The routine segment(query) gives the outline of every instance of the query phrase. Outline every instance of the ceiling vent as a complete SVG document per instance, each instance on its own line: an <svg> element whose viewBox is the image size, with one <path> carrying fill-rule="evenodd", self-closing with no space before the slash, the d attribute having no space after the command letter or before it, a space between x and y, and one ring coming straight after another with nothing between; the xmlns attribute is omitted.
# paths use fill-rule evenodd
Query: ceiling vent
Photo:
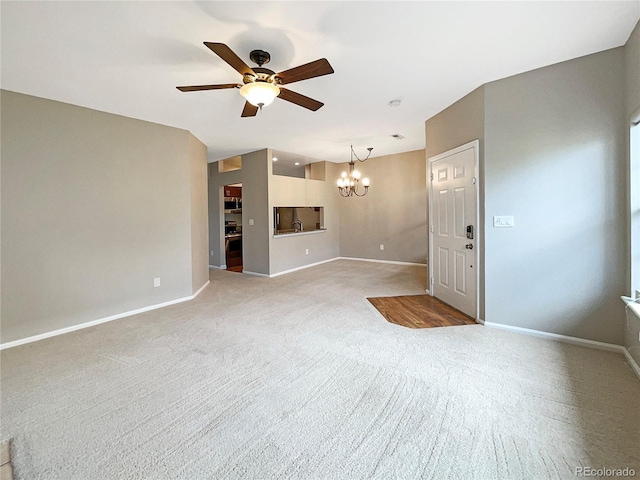
<svg viewBox="0 0 640 480"><path fill-rule="evenodd" d="M393 134L390 136L396 139L401 140L405 139L405 137L399 134Z"/></svg>

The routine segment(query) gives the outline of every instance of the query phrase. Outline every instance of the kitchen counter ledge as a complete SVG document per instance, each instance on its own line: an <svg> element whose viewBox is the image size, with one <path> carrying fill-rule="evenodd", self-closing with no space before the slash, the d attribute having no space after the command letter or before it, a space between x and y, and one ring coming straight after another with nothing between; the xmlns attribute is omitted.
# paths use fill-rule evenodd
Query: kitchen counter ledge
<svg viewBox="0 0 640 480"><path fill-rule="evenodd" d="M294 236L313 234L326 232L327 228L322 228L320 229L311 230L293 231L282 231L282 233L275 233L273 234L273 238L278 238Z"/></svg>

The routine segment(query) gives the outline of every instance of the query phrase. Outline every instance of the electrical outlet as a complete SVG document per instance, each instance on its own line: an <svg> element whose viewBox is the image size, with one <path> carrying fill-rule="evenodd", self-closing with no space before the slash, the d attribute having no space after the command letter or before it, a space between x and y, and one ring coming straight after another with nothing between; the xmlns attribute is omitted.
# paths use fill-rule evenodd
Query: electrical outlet
<svg viewBox="0 0 640 480"><path fill-rule="evenodd" d="M214 255L214 251L212 250L211 249L210 255L213 256Z"/></svg>
<svg viewBox="0 0 640 480"><path fill-rule="evenodd" d="M309 249L307 249L309 248L305 249L305 254L308 255L309 253Z"/></svg>
<svg viewBox="0 0 640 480"><path fill-rule="evenodd" d="M160 277L156 277L155 279L154 277L154 288L160 286Z"/></svg>
<svg viewBox="0 0 640 480"><path fill-rule="evenodd" d="M384 249L384 245L382 244L381 243L379 247L382 252Z"/></svg>
<svg viewBox="0 0 640 480"><path fill-rule="evenodd" d="M254 225L254 219L249 219L249 225L252 226Z"/></svg>

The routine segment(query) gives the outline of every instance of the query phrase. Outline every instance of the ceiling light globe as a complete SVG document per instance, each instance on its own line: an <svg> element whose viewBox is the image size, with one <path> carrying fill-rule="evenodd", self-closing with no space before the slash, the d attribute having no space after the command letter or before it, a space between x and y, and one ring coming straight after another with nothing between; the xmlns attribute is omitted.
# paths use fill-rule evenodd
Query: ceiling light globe
<svg viewBox="0 0 640 480"><path fill-rule="evenodd" d="M341 176L344 180L347 176L347 173L348 172L344 171L341 174Z"/></svg>
<svg viewBox="0 0 640 480"><path fill-rule="evenodd" d="M362 181L362 185L365 187L369 187L370 185L370 181L368 177L364 177Z"/></svg>
<svg viewBox="0 0 640 480"><path fill-rule="evenodd" d="M354 170L352 173L352 177L355 179L360 179L361 174L358 170Z"/></svg>
<svg viewBox="0 0 640 480"><path fill-rule="evenodd" d="M280 89L276 86L270 83L264 82L254 82L243 85L240 89L240 94L251 104L258 107L270 105L273 101L280 93Z"/></svg>

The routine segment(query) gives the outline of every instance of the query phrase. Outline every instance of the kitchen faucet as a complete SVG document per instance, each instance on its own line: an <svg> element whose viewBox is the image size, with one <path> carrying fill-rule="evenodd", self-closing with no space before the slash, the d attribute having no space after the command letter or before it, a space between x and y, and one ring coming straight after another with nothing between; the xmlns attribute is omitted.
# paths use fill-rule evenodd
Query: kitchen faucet
<svg viewBox="0 0 640 480"><path fill-rule="evenodd" d="M295 231L295 225L297 224L301 225L300 226L299 230L302 231L303 229L302 222L299 220L292 222L292 225L294 228Z"/></svg>

